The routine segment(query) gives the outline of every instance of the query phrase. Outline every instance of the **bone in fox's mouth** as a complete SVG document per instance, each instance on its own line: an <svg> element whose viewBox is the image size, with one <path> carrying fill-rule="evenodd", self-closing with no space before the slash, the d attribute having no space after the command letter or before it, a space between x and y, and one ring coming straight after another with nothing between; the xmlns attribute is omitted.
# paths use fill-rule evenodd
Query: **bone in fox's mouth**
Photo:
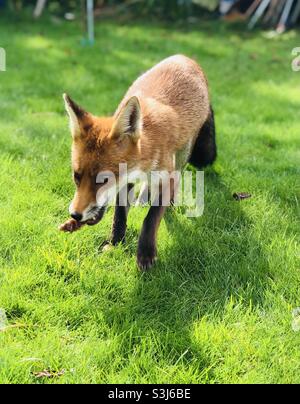
<svg viewBox="0 0 300 404"><path fill-rule="evenodd" d="M105 212L105 208L103 207L94 211L94 216L92 216L92 218L84 222L84 224L86 224L90 226L93 226L99 223L103 217L103 216Z"/></svg>

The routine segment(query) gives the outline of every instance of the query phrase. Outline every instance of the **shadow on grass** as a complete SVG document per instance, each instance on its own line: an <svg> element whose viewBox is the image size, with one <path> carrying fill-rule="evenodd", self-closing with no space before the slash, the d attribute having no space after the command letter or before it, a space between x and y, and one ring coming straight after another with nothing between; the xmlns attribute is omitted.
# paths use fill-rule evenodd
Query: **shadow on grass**
<svg viewBox="0 0 300 404"><path fill-rule="evenodd" d="M161 349L171 365L175 365L179 361L192 361L199 372L211 365L211 358L196 344L192 334L195 321L210 317L217 321L223 319L231 301L243 305L247 311L250 307L259 307L263 305L265 287L268 276L268 261L261 245L252 231L252 221L243 213L242 204L233 200L232 193L213 170L209 170L206 175L207 194L204 217L189 220L177 212L170 211L166 214L165 221L169 237L166 250L160 251L158 263L151 272L138 276L135 286L126 302L126 308L119 316L117 307L104 313L107 322L117 328L119 334L123 333L127 326L133 328L135 337L129 341L123 339L121 344L126 345L126 350L131 351L142 342L142 337L151 337ZM220 208L216 208L218 199L220 199Z"/></svg>

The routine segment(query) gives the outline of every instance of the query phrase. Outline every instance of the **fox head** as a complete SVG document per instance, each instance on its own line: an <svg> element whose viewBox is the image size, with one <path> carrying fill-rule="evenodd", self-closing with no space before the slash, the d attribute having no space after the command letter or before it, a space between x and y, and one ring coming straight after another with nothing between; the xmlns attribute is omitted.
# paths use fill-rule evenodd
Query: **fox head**
<svg viewBox="0 0 300 404"><path fill-rule="evenodd" d="M70 214L76 221L93 225L99 222L104 214L110 187L115 185L115 181L111 182L107 176L107 172L114 174L115 180L119 181L119 164L126 163L129 169L134 168L136 164L142 127L142 121L140 104L137 97L130 98L115 117L105 118L99 118L86 111L74 102L68 95L64 94L65 107L69 117L70 127L72 138L72 164L73 178L76 188L75 195L69 209Z"/></svg>

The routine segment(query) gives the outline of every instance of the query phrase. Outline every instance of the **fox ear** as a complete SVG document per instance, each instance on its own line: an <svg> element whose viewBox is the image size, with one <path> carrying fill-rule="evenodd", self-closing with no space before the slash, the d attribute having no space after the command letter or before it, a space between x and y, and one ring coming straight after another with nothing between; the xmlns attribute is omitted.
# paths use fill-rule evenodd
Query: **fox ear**
<svg viewBox="0 0 300 404"><path fill-rule="evenodd" d="M142 117L140 104L138 98L134 96L129 99L118 115L115 123L112 130L112 136L116 138L122 138L128 136L135 142L137 142L140 136L142 128Z"/></svg>
<svg viewBox="0 0 300 404"><path fill-rule="evenodd" d="M63 98L65 103L65 108L67 112L69 117L71 133L74 139L75 138L81 136L82 130L87 123L90 117L90 114L83 109L72 100L67 94L63 94Z"/></svg>

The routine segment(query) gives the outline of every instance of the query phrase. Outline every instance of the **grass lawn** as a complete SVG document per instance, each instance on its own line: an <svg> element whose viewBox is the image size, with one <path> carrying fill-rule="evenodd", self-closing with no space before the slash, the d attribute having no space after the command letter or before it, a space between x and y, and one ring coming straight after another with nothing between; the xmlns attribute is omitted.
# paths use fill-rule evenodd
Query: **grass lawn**
<svg viewBox="0 0 300 404"><path fill-rule="evenodd" d="M0 308L5 310L9 326L0 333L0 382L8 383L300 383L300 334L292 330L292 310L300 306L299 236L300 168L299 74L291 71L291 50L300 44L300 33L291 32L279 38L269 39L260 31L250 33L215 22L180 27L138 22L124 24L108 21L99 22L96 27L97 41L94 47L80 46L81 33L79 23L54 23L46 16L37 23L25 18L13 21L3 14L0 18L0 45L7 51L7 72L0 74L0 289ZM56 227L68 217L68 207L74 191L70 166L70 136L61 96L64 90L94 114L105 115L113 113L130 83L142 72L163 58L176 53L183 53L193 57L202 64L208 75L217 122L219 155L214 167L207 170L205 176L205 210L202 218L190 219L177 210L167 215L159 231L159 262L150 273L141 274L136 266L137 237L146 209L131 209L126 245L101 254L98 247L110 233L112 210L99 225L70 235L59 233ZM63 371L65 375L51 379L37 379L33 374L44 370ZM236 203L232 193L244 191L253 194L251 199Z"/></svg>

